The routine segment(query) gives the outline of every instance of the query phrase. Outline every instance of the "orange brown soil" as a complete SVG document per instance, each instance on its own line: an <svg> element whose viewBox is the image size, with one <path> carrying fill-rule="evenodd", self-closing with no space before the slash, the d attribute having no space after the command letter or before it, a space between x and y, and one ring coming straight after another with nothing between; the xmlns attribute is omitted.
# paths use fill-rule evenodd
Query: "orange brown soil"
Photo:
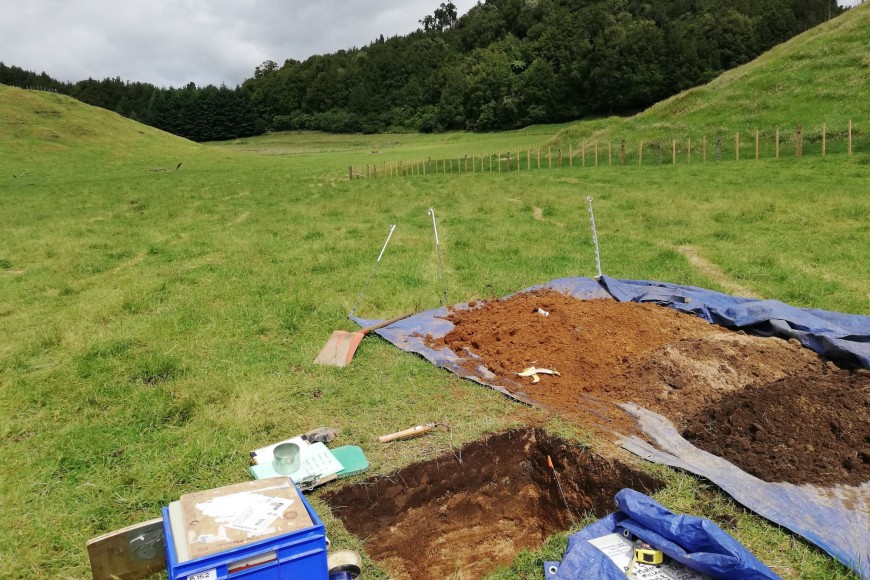
<svg viewBox="0 0 870 580"><path fill-rule="evenodd" d="M795 341L752 336L713 325L697 317L652 304L622 303L611 300L578 300L558 292L541 290L471 305L471 310L452 310L447 317L456 327L442 339L430 341L435 349L445 345L460 355L471 353L498 377L495 381L514 394L594 430L633 433L634 425L616 405L628 400L666 416L682 431L708 421L716 409L746 403L751 393L763 393L766 386L784 380L800 380L800 390L811 400L815 389L829 393L843 398L850 391L846 384L854 373L844 372ZM801 433L801 443L819 451L812 458L820 464L815 470L830 474L812 482L843 482L861 479L870 443L866 418L868 405L865 385L849 409L829 403L847 429L864 429L845 445L853 451L824 452L835 448L824 441L842 430L807 421L797 409L778 418L782 432ZM771 470L757 469L756 474L769 481L806 482L795 470L787 473L770 462ZM539 373L540 383L516 374L531 366L559 371L559 377ZM753 428L750 422L731 426L727 435L737 442ZM754 447L757 457L749 463L764 465L764 454L772 452L765 442ZM710 450L730 458L720 444L706 443ZM744 394L740 403L728 403ZM818 426L808 433L807 425Z"/></svg>

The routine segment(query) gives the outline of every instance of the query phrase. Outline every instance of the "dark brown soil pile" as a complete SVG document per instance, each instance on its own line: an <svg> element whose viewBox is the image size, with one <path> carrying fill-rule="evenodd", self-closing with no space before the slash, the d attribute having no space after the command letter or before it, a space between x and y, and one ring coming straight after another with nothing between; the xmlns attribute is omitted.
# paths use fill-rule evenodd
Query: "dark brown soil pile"
<svg viewBox="0 0 870 580"><path fill-rule="evenodd" d="M793 377L726 396L719 404L705 409L691 420L684 436L695 445L725 459L765 481L815 484L825 486L838 483L857 485L870 480L870 371L852 372L833 370L827 373L810 377Z"/></svg>
<svg viewBox="0 0 870 580"><path fill-rule="evenodd" d="M537 428L511 431L474 442L454 452L423 463L417 463L389 476L373 478L321 496L350 532L363 539L367 553L397 579L479 578L499 566L511 563L520 549L538 547L549 535L569 528L572 522L588 512L600 517L614 510L613 495L622 488L629 487L650 494L662 487L661 481L625 465L594 455L587 449L550 436ZM548 454L552 458L570 513L562 501L553 471L547 465Z"/></svg>
<svg viewBox="0 0 870 580"><path fill-rule="evenodd" d="M472 310L449 313L455 328L441 341L457 353L470 352L499 377L497 381L512 392L588 427L631 433L635 426L615 405L628 400L666 416L697 445L766 480L816 484L861 483L870 480L869 372L845 372L794 341L750 336L711 325L696 317L651 304L619 303L607 300L581 301L553 291L537 291L476 305ZM538 383L516 374L532 365L559 371L559 376L540 374Z"/></svg>
<svg viewBox="0 0 870 580"><path fill-rule="evenodd" d="M582 301L554 291L536 291L478 304L469 311L452 311L448 317L456 328L434 346L448 345L456 353L470 352L500 378L499 382L511 392L589 426L628 432L634 428L614 403L631 401L667 416L679 426L703 408L721 399L726 393L754 385L763 385L786 377L817 374L826 368L824 361L801 345L774 338L763 338L737 333L710 324L700 318L651 304L621 303L610 300ZM560 376L540 374L538 384L516 374L533 365L558 371ZM550 315L538 313L539 307Z"/></svg>

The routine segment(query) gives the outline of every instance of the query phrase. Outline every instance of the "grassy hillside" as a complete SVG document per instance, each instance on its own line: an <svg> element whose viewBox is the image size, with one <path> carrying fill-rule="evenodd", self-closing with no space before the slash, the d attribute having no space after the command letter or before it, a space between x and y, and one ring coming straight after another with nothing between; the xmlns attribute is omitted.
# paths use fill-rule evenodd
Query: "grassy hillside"
<svg viewBox="0 0 870 580"><path fill-rule="evenodd" d="M347 181L346 166L372 161L371 149L361 137L275 136L251 144L288 155L256 155L237 151L245 142L209 148L178 139L59 96L0 87L0 417L0 463L5 467L0 483L0 555L6 576L25 578L89 577L85 543L91 537L157 516L160 508L184 493L247 480L248 451L323 424L343 429L337 444L361 446L371 461L371 474L384 474L424 457L451 451L486 432L533 421L575 441L614 451L578 428L441 371L374 338L367 338L349 368L316 367L312 361L334 328L353 328L344 318L378 254L390 224L399 226L357 312L369 318L437 306L441 288L428 208L436 208L450 302L499 296L559 277L595 274L584 196L593 194L605 273L618 277L655 279L727 290L734 282L758 295L799 305L870 314L870 196L870 156L866 153L751 163L633 167L606 166L492 174L437 175ZM749 513L697 477L644 465L669 480L659 497L671 509L712 517L785 578L852 578L856 577L817 549ZM515 147L525 136L514 133L487 136L377 137L387 159L413 159L425 154L462 156L473 146L490 151ZM540 551L523 554L496 578L540 578L542 559L560 558L567 539L559 534ZM397 445L379 445L376 436L427 421L449 422L452 428ZM361 547L313 494L335 547ZM366 578L389 577L367 561ZM866 7L854 11L866 25ZM697 256L715 268L698 268Z"/></svg>
<svg viewBox="0 0 870 580"><path fill-rule="evenodd" d="M804 125L807 136L819 137L823 122L841 143L850 118L856 123L856 130L865 134L870 130L870 3L855 7L844 14L772 49L752 62L727 72L706 85L686 91L662 102L629 119L614 118L578 123L562 132L561 139L565 141L604 139L626 139L636 144L638 139L670 141L692 137L697 145L704 134L710 139L720 134L732 139L735 131L742 131L746 140L758 128L767 142L772 141L776 126L790 132L798 125ZM861 147L870 148L865 142Z"/></svg>
<svg viewBox="0 0 870 580"><path fill-rule="evenodd" d="M100 108L94 107L60 94L31 91L0 85L0 148L3 152L4 162L19 173L38 170L44 174L57 164L87 165L91 171L138 163L143 170L167 166L173 169L178 162L192 156L212 154L209 149L151 127L146 126Z"/></svg>

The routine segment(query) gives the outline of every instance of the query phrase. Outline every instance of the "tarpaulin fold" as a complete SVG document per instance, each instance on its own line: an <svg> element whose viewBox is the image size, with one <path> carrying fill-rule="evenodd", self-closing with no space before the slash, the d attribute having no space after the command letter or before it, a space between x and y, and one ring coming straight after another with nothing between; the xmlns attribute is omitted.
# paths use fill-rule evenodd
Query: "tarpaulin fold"
<svg viewBox="0 0 870 580"><path fill-rule="evenodd" d="M618 443L625 449L649 461L679 468L710 480L746 508L802 536L857 572L863 579L870 579L870 481L858 486L837 486L824 488L812 485L795 485L787 483L769 483L748 474L724 459L697 448L684 439L667 419L653 412L630 403L621 404L637 421L639 427L655 442L654 446L637 437L625 437Z"/></svg>
<svg viewBox="0 0 870 580"><path fill-rule="evenodd" d="M547 580L573 580L584 578L610 580L624 580L626 576L602 551L590 544L588 540L625 530L659 550L672 559L694 570L721 580L774 580L780 578L736 540L710 520L690 515L675 514L648 496L631 489L622 489L614 498L619 511L604 518L571 536L562 563L546 562L544 567Z"/></svg>
<svg viewBox="0 0 870 580"><path fill-rule="evenodd" d="M786 339L794 338L806 347L832 360L852 366L870 368L870 317L823 310L798 308L778 301L736 297L702 288L639 280L620 280L602 275L601 284L619 302L652 302L701 317L710 322L761 336L775 336Z"/></svg>

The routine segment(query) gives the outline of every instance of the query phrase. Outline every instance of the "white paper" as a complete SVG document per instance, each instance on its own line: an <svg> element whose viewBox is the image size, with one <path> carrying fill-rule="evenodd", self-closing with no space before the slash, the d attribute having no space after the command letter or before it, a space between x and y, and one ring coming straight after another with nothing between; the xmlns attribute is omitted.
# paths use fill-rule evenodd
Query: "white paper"
<svg viewBox="0 0 870 580"><path fill-rule="evenodd" d="M620 534L614 533L587 541L601 551L624 572L627 572L630 565L633 559L633 543Z"/></svg>
<svg viewBox="0 0 870 580"><path fill-rule="evenodd" d="M630 578L637 580L707 580L711 577L692 570L675 561L666 559L663 564L655 565L636 563L632 566L634 554L634 543L620 534L614 533L587 541L600 550L624 572L629 573L629 567L632 567Z"/></svg>
<svg viewBox="0 0 870 580"><path fill-rule="evenodd" d="M344 468L327 447L322 442L317 442L300 449L301 466L299 470L290 474L294 482L301 481L307 477L316 476L319 478L339 472Z"/></svg>
<svg viewBox="0 0 870 580"><path fill-rule="evenodd" d="M285 498L278 498L250 492L242 492L215 498L207 502L196 504L196 509L206 516L213 518L215 522L224 524L229 528L237 529L258 535L267 532L275 520L283 515L284 511L293 504L293 500Z"/></svg>
<svg viewBox="0 0 870 580"><path fill-rule="evenodd" d="M300 448L300 456L302 455L304 450L310 446L309 442L301 437L300 435L291 439L285 440L253 451L251 455L254 462L259 465L267 464L271 464L274 459L274 450L276 447L285 443L296 443Z"/></svg>
<svg viewBox="0 0 870 580"><path fill-rule="evenodd" d="M253 451L252 457L257 465L272 465L275 447L284 443L296 443L300 448L300 468L288 475L293 481L297 483L308 477L316 476L323 477L337 473L344 468L327 447L321 442L309 443L300 436Z"/></svg>

